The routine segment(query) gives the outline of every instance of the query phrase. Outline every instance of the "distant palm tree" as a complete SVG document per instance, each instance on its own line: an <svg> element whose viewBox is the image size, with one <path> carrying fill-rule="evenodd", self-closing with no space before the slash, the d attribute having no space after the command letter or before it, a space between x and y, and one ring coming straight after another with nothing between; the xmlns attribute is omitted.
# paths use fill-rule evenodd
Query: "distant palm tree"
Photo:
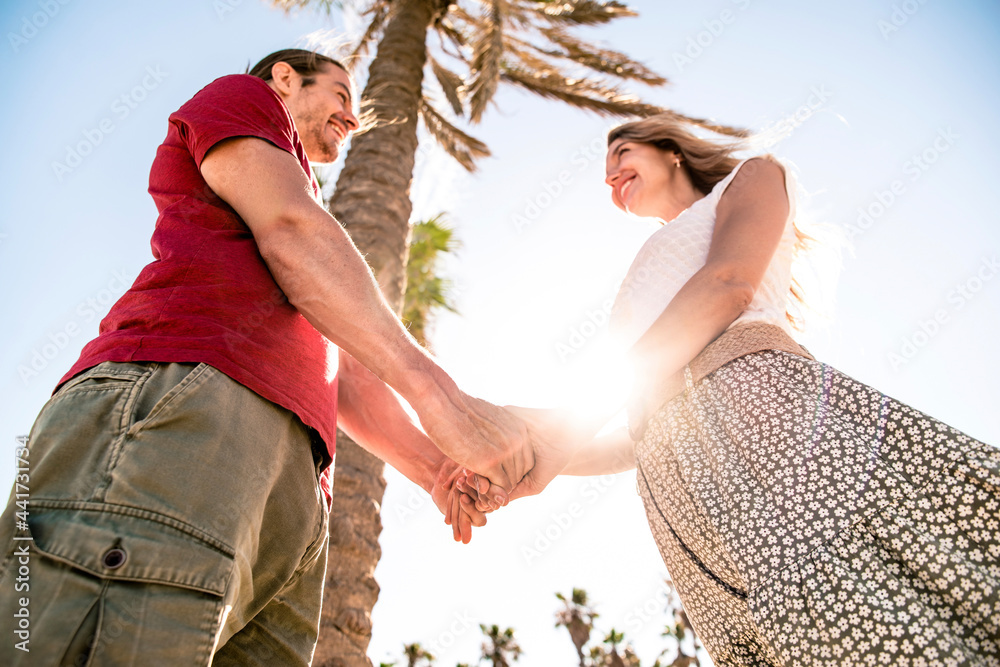
<svg viewBox="0 0 1000 667"><path fill-rule="evenodd" d="M605 638L603 643L608 644L611 648L606 650L607 661L606 661L607 667L625 667L625 664L618 652L617 647L625 640L622 632L617 632L613 627Z"/></svg>
<svg viewBox="0 0 1000 667"><path fill-rule="evenodd" d="M588 603L586 590L573 588L570 600L560 593L556 593L556 597L563 602L564 608L556 612L556 627L563 626L567 628L578 655L580 667L585 667L585 655L582 648L588 643L594 624L594 619L598 617L597 613Z"/></svg>
<svg viewBox="0 0 1000 667"><path fill-rule="evenodd" d="M666 612L672 617L673 623L666 626L661 636L671 638L676 645L676 655L667 667L697 667L702 664L698 654L699 649L703 648L682 606L674 585L668 578L665 582L667 602ZM685 639L691 637L691 653L687 652ZM667 648L659 656L665 656L671 649ZM661 667L659 657L653 667Z"/></svg>
<svg viewBox="0 0 1000 667"><path fill-rule="evenodd" d="M511 667L511 663L518 661L522 651L514 636L512 627L501 631L498 625L485 626L481 624L480 627L486 639L482 645L482 659L488 660L493 667Z"/></svg>
<svg viewBox="0 0 1000 667"><path fill-rule="evenodd" d="M424 661L426 665L432 665L435 658L418 643L404 645L404 655L407 660L407 667L418 667L421 661Z"/></svg>
<svg viewBox="0 0 1000 667"><path fill-rule="evenodd" d="M624 633L618 632L613 627L603 641L606 646L596 646L591 649L589 667L641 667L639 659L630 646L626 645L620 654L618 649L619 645L625 642Z"/></svg>
<svg viewBox="0 0 1000 667"><path fill-rule="evenodd" d="M329 207L370 263L387 298L398 311L402 308L411 209L409 194L418 143L418 117L429 135L465 168L473 172L476 160L489 154L487 146L458 127L450 116L479 123L500 85L508 85L606 116L648 115L662 110L618 89L613 82L630 80L658 86L666 80L621 52L597 47L571 34L574 27L600 25L637 14L624 3L613 0L371 0L362 2L327 0L271 0L285 10L312 5L329 11L349 4L360 9L369 22L363 36L349 49L348 56L364 56L377 44L362 97L363 108L374 123L371 130L354 136ZM379 511L385 487L382 462L367 454L341 433L338 438L326 603L315 661L317 667L370 666L365 654L371 635L370 613L380 591L373 574L381 553L377 542L381 529ZM688 120L723 133L737 134L741 132L698 119ZM448 106L442 109L433 87L424 85L427 69Z"/></svg>

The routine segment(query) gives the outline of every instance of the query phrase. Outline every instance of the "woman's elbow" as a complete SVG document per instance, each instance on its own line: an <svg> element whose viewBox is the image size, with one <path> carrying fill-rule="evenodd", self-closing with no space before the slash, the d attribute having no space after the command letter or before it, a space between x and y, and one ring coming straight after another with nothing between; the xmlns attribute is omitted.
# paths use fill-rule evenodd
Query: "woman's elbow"
<svg viewBox="0 0 1000 667"><path fill-rule="evenodd" d="M711 275L711 290L716 295L721 306L738 314L742 313L752 303L756 290L755 284L734 272L723 268L712 271Z"/></svg>
<svg viewBox="0 0 1000 667"><path fill-rule="evenodd" d="M747 282L738 282L736 283L730 283L728 291L732 310L738 314L743 313L752 303L755 293L755 289L753 285Z"/></svg>

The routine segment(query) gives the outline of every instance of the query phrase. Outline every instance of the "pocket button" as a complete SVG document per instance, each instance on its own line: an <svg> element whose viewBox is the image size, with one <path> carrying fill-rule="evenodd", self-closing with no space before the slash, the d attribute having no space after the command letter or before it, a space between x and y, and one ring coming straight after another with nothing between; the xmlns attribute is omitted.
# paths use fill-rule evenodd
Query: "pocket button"
<svg viewBox="0 0 1000 667"><path fill-rule="evenodd" d="M110 570L114 570L119 568L124 565L127 559L127 555L124 550L118 547L113 547L105 552L102 561L104 567Z"/></svg>

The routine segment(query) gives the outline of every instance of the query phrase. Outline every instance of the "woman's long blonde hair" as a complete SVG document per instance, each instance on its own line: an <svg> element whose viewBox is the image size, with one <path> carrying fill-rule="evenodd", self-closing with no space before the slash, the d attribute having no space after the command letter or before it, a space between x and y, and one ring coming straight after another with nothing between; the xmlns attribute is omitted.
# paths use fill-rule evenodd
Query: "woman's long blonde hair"
<svg viewBox="0 0 1000 667"><path fill-rule="evenodd" d="M691 130L695 125L674 114L667 112L619 125L609 132L608 145L619 139L651 145L667 152L679 152L682 157L682 166L687 172L695 188L705 195L709 194L714 187L735 169L741 160L736 154L751 150L753 140L748 133L726 136L724 141L715 141L697 136ZM803 285L793 273L790 289L790 299L786 300L786 317L795 329L803 330L802 311L809 308ZM801 229L797 221L793 220L796 239L794 254L796 258L817 245L817 239ZM772 155L760 155L765 158L774 159Z"/></svg>

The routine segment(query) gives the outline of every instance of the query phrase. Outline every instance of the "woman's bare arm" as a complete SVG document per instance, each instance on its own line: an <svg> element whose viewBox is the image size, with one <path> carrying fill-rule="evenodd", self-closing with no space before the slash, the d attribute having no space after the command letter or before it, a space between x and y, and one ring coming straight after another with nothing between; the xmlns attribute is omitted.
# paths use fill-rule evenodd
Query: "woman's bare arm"
<svg viewBox="0 0 1000 667"><path fill-rule="evenodd" d="M756 158L745 163L722 196L717 209L716 223L706 263L678 292L654 323L629 352L635 368L638 394L653 391L658 379L668 377L679 371L738 318L751 302L775 253L785 227L789 209L782 168L770 159Z"/></svg>
<svg viewBox="0 0 1000 667"><path fill-rule="evenodd" d="M613 474L626 471L635 468L634 444L626 427L622 427L607 434L599 436L580 446L561 474L577 476L587 476Z"/></svg>

